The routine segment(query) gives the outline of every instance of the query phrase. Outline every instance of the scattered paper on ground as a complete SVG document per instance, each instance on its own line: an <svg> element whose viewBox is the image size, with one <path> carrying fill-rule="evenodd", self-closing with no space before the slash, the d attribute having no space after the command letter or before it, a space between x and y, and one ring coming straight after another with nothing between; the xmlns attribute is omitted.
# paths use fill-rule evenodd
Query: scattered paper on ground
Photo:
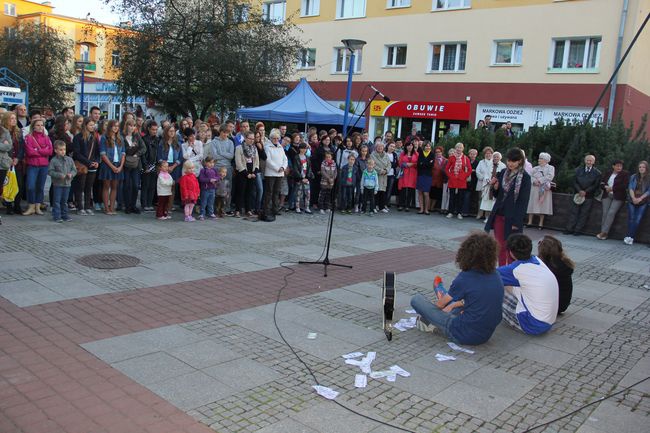
<svg viewBox="0 0 650 433"><path fill-rule="evenodd" d="M317 337L317 333L313 332L311 332L307 334L307 338L310 339L316 339Z"/></svg>
<svg viewBox="0 0 650 433"><path fill-rule="evenodd" d="M389 369L398 375L402 376L403 377L409 377L411 374L397 365L392 365L394 366L389 367Z"/></svg>
<svg viewBox="0 0 650 433"><path fill-rule="evenodd" d="M404 311L408 314L415 314L417 313L416 310L412 309L409 309Z"/></svg>
<svg viewBox="0 0 650 433"><path fill-rule="evenodd" d="M400 319L397 323L392 326L396 329L397 329L402 332L416 327L416 318L414 315L413 317L405 318Z"/></svg>
<svg viewBox="0 0 650 433"><path fill-rule="evenodd" d="M437 353L435 356L437 360L441 362L446 361L454 361L457 359L453 356L450 356Z"/></svg>
<svg viewBox="0 0 650 433"><path fill-rule="evenodd" d="M339 395L339 392L332 390L331 388L319 385L313 385L312 387L315 389L317 393L327 399L333 400L334 399Z"/></svg>
<svg viewBox="0 0 650 433"><path fill-rule="evenodd" d="M367 376L364 374L356 374L355 377L355 387L360 388L365 388L367 385Z"/></svg>
<svg viewBox="0 0 650 433"><path fill-rule="evenodd" d="M456 344L452 342L447 342L447 345L452 349L458 351L464 352L469 354L473 354L476 353L472 350L461 347Z"/></svg>
<svg viewBox="0 0 650 433"><path fill-rule="evenodd" d="M351 359L360 357L364 355L364 353L360 352L352 352L354 353L349 353L341 356L345 359Z"/></svg>

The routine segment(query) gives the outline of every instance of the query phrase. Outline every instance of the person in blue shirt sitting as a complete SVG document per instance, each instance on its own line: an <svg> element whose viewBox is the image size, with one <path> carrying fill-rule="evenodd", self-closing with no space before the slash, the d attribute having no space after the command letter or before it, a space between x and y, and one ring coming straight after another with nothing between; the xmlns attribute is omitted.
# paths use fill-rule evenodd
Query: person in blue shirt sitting
<svg viewBox="0 0 650 433"><path fill-rule="evenodd" d="M447 294L442 285L442 281L437 277L435 283L437 300L433 303L420 294L415 295L410 303L419 315L417 321L418 329L431 332L437 327L450 340L458 344L475 345L487 342L502 319L502 307L504 288L501 279L496 271L497 253L497 241L485 233L477 232L471 234L461 245L456 255L456 263L461 270L452 283Z"/></svg>
<svg viewBox="0 0 650 433"><path fill-rule="evenodd" d="M514 262L506 266L502 266L497 269L505 287L505 292L503 306L503 316L505 321L514 328L530 335L540 335L550 330L557 318L559 301L559 289L556 277L543 261L532 255L532 240L524 234L511 234L507 241L507 248Z"/></svg>

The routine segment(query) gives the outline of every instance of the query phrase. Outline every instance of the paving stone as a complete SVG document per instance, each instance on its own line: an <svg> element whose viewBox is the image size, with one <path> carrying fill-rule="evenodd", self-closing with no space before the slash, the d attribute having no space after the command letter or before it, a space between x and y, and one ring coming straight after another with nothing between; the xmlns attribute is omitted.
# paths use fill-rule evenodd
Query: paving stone
<svg viewBox="0 0 650 433"><path fill-rule="evenodd" d="M50 276L36 277L33 280L45 287L61 295L61 299L70 299L88 296L92 296L107 293L107 291L73 274L62 274Z"/></svg>
<svg viewBox="0 0 650 433"><path fill-rule="evenodd" d="M331 402L323 402L292 416L293 419L318 431L324 433L337 433L345 431L364 433L371 431L377 424L364 418L358 416L350 417L349 412Z"/></svg>
<svg viewBox="0 0 650 433"><path fill-rule="evenodd" d="M492 420L505 409L513 403L515 399L501 396L492 391L488 391L462 382L458 382L433 396L431 399L444 405L454 409L486 421Z"/></svg>
<svg viewBox="0 0 650 433"><path fill-rule="evenodd" d="M505 398L517 399L525 394L536 385L536 382L524 379L512 374L509 374L491 367L481 367L481 368L464 377L462 381L468 384Z"/></svg>
<svg viewBox="0 0 650 433"><path fill-rule="evenodd" d="M180 360L197 369L201 369L236 359L241 356L230 348L222 344L218 344L210 340L205 340L167 350L168 354Z"/></svg>
<svg viewBox="0 0 650 433"><path fill-rule="evenodd" d="M124 277L128 277L140 282L147 286L153 286L171 284L186 281L190 281L208 278L212 275L205 272L196 270L188 266L175 262L158 263L143 265L131 268L127 268L111 271L111 274Z"/></svg>
<svg viewBox="0 0 650 433"><path fill-rule="evenodd" d="M19 307L24 307L63 300L65 298L58 293L32 280L21 280L8 283L0 283L0 296L1 296Z"/></svg>
<svg viewBox="0 0 650 433"><path fill-rule="evenodd" d="M237 391L246 390L281 378L280 374L260 363L247 359L242 358L224 362L214 366L202 369L203 372L226 384Z"/></svg>
<svg viewBox="0 0 650 433"><path fill-rule="evenodd" d="M288 418L283 420L265 427L258 431L258 433L289 433L287 432L296 433L318 433L320 430L313 429L299 422Z"/></svg>
<svg viewBox="0 0 650 433"><path fill-rule="evenodd" d="M572 359L574 355L566 352L555 350L540 344L536 344L531 342L511 350L510 352L521 357L557 367L561 367Z"/></svg>
<svg viewBox="0 0 650 433"><path fill-rule="evenodd" d="M149 389L181 409L188 410L199 407L211 402L218 401L233 394L237 391L214 378L202 372L197 371L195 372L148 384Z"/></svg>
<svg viewBox="0 0 650 433"><path fill-rule="evenodd" d="M163 352L157 352L129 359L110 364L115 368L139 383L147 386L164 380L173 378L187 374L196 371L194 368Z"/></svg>
<svg viewBox="0 0 650 433"><path fill-rule="evenodd" d="M598 332L605 332L615 324L622 319L621 317L600 312L596 312L586 309L582 309L564 320L563 323Z"/></svg>
<svg viewBox="0 0 650 433"><path fill-rule="evenodd" d="M592 413L585 423L585 425L600 431L623 433L647 433L648 429L648 417L641 416L625 410L611 402L605 401L598 406Z"/></svg>

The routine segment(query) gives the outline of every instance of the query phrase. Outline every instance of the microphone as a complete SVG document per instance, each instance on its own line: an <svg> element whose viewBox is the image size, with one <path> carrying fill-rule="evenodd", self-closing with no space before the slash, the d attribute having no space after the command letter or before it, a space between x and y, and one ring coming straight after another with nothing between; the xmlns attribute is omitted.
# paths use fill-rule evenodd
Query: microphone
<svg viewBox="0 0 650 433"><path fill-rule="evenodd" d="M391 99L380 91L375 87L372 85L368 86L373 90L380 96L382 97L385 102L390 102L391 100Z"/></svg>

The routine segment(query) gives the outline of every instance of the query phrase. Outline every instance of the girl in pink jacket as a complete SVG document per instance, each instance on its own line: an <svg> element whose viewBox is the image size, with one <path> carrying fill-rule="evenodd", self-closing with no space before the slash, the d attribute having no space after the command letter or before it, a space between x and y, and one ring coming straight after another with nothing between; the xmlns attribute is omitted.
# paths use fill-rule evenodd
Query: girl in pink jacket
<svg viewBox="0 0 650 433"><path fill-rule="evenodd" d="M43 202L44 198L44 188L48 173L49 158L52 156L53 150L51 141L44 131L44 122L41 118L33 121L30 125L30 132L25 138L24 150L25 152L26 176L26 188L29 207L22 215L33 215L31 214L43 215L40 206Z"/></svg>

